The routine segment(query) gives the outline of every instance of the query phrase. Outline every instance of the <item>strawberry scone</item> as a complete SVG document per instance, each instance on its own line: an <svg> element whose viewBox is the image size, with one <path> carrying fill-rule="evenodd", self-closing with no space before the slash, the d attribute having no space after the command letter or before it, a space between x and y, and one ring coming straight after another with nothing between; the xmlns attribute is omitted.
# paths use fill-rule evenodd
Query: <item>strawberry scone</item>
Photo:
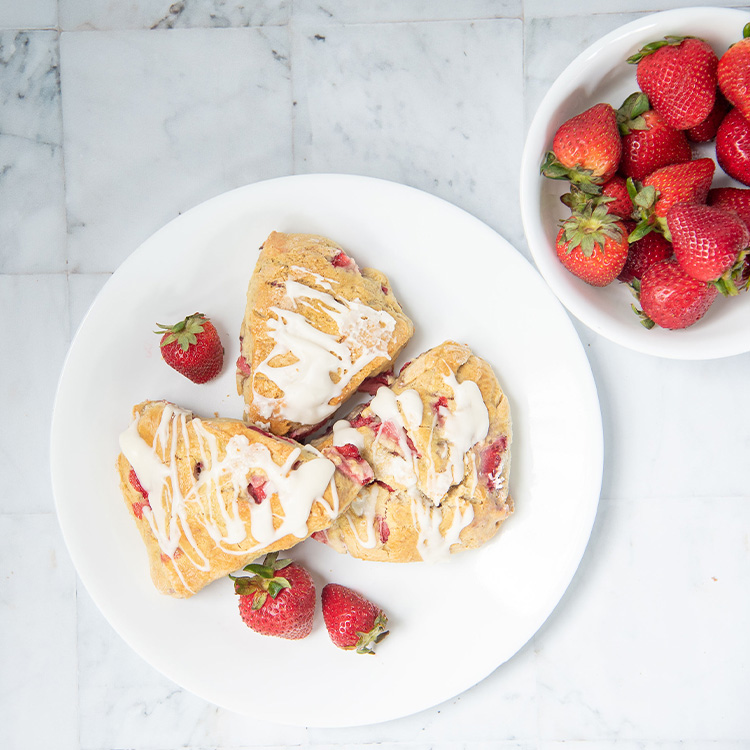
<svg viewBox="0 0 750 750"><path fill-rule="evenodd" d="M312 442L326 456L336 449L346 455L360 455L372 466L375 481L363 487L356 499L328 529L314 534L316 539L360 559L398 562L443 560L456 551L478 547L490 539L514 508L509 493L512 428L508 402L490 366L466 346L448 341L407 363L391 387L381 386L371 401L334 425L330 433Z"/></svg>
<svg viewBox="0 0 750 750"><path fill-rule="evenodd" d="M134 407L132 424L120 435L120 452L117 463L122 494L146 545L153 582L160 592L185 599L212 581L238 569L267 552L289 548L326 526L352 502L361 487L315 450L232 419L202 419L166 401L146 401Z"/></svg>
<svg viewBox="0 0 750 750"><path fill-rule="evenodd" d="M273 434L304 438L322 423L368 378L391 368L393 361L413 335L413 325L396 300L387 278L380 271L359 268L354 260L332 240L316 235L273 232L263 244L248 288L246 309L240 332L241 353L237 363L237 389L244 399L246 421L265 427Z"/></svg>

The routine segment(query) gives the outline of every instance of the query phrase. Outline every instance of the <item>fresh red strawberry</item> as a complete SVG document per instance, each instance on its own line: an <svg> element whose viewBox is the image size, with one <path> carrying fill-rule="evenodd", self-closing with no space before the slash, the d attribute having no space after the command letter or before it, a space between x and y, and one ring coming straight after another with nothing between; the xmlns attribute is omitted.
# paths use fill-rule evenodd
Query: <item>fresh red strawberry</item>
<svg viewBox="0 0 750 750"><path fill-rule="evenodd" d="M640 239L633 242L629 245L628 256L624 267L617 279L628 284L634 279L640 280L647 269L656 262L670 258L673 253L672 245L664 236L656 232L650 232Z"/></svg>
<svg viewBox="0 0 750 750"><path fill-rule="evenodd" d="M616 174L601 187L601 194L593 195L584 191L575 185L570 185L570 192L561 196L560 200L574 212L583 212L589 204L593 207L604 205L608 213L624 219L628 218L633 210L633 204L624 178Z"/></svg>
<svg viewBox="0 0 750 750"><path fill-rule="evenodd" d="M609 104L599 103L563 123L556 132L553 141L552 151L547 153L541 167L541 174L553 179L562 179L578 185L589 192L598 193L596 186L606 182L616 173L619 163L622 146L617 124L616 112Z"/></svg>
<svg viewBox="0 0 750 750"><path fill-rule="evenodd" d="M593 286L602 287L614 281L623 268L628 253L628 243L624 224L618 217L607 212L606 206L590 207L580 213L573 213L570 218L563 223L556 239L556 250L559 259L570 272Z"/></svg>
<svg viewBox="0 0 750 750"><path fill-rule="evenodd" d="M622 153L619 170L623 176L641 180L653 171L667 165L691 160L692 152L685 133L669 125L655 110L650 109L648 98L640 91L629 96L618 111L618 122L622 138Z"/></svg>
<svg viewBox="0 0 750 750"><path fill-rule="evenodd" d="M744 222L746 226L750 229L750 189L745 188L723 187L709 189L707 200L707 204L735 212Z"/></svg>
<svg viewBox="0 0 750 750"><path fill-rule="evenodd" d="M709 142L715 139L720 124L730 107L727 101L721 93L717 92L714 106L706 119L702 122L692 128L687 129L685 132L689 140L696 143L704 143Z"/></svg>
<svg viewBox="0 0 750 750"><path fill-rule="evenodd" d="M608 212L624 219L629 218L633 210L633 204L627 188L626 181L623 177L616 175L603 185L600 202L605 204Z"/></svg>
<svg viewBox="0 0 750 750"><path fill-rule="evenodd" d="M316 597L313 580L305 568L287 559L278 561L278 552L267 554L262 564L251 563L242 570L252 572L254 576L229 576L234 582L235 591L239 596L239 611L244 622L257 633L288 639L302 639L312 632Z"/></svg>
<svg viewBox="0 0 750 750"><path fill-rule="evenodd" d="M676 258L683 270L698 281L717 282L719 290L726 294L738 294L732 278L733 273L741 273L750 240L750 232L737 214L714 206L695 204L677 204L671 208L667 215L667 222Z"/></svg>
<svg viewBox="0 0 750 750"><path fill-rule="evenodd" d="M721 91L728 101L736 107L746 120L750 121L750 22L743 28L743 39L729 47L719 61L717 73L718 83Z"/></svg>
<svg viewBox="0 0 750 750"><path fill-rule="evenodd" d="M683 163L670 165L659 169L644 178L640 190L636 189L635 184L631 181L629 186L639 219L637 227L630 235L631 243L654 229L663 233L667 231L665 217L670 208L677 203L705 203L715 170L715 162L708 157Z"/></svg>
<svg viewBox="0 0 750 750"><path fill-rule="evenodd" d="M680 267L675 258L656 262L646 270L640 282L641 322L648 328L652 328L654 324L666 329L680 329L688 327L703 317L719 293L714 286L692 278Z"/></svg>
<svg viewBox="0 0 750 750"><path fill-rule="evenodd" d="M155 332L162 335L160 346L162 357L169 366L195 383L205 383L218 375L222 368L224 350L217 330L207 317L201 313L196 313L171 326L156 324L160 330Z"/></svg>
<svg viewBox="0 0 750 750"><path fill-rule="evenodd" d="M658 193L654 206L654 210L657 216L665 216L670 208L678 202L691 202L704 203L711 185L716 166L711 158L703 158L692 161L668 166L659 169L644 178L643 183L645 187L653 187Z"/></svg>
<svg viewBox="0 0 750 750"><path fill-rule="evenodd" d="M716 155L718 163L727 174L743 184L750 186L750 123L745 120L738 109L732 109L721 122L716 137Z"/></svg>
<svg viewBox="0 0 750 750"><path fill-rule="evenodd" d="M373 647L387 635L387 617L383 611L360 594L349 588L339 584L328 583L322 590L321 595L323 617L328 633L334 645L340 648L350 650L356 649L357 653L374 653Z"/></svg>
<svg viewBox="0 0 750 750"><path fill-rule="evenodd" d="M702 40L692 37L669 36L646 45L636 54L628 58L628 62L637 64L636 78L640 88L648 97L654 109L675 129L684 130L695 126L704 121L713 108L716 94L718 58L709 44Z"/></svg>

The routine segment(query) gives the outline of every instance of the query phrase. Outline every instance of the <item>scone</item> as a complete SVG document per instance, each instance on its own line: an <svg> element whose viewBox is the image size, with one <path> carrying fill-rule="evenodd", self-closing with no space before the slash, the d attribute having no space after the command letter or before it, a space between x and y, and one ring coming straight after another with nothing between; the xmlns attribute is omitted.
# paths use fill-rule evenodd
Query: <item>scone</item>
<svg viewBox="0 0 750 750"><path fill-rule="evenodd" d="M120 452L117 463L122 494L147 547L152 578L159 591L177 597L189 597L214 580L238 569L266 552L289 548L326 526L353 500L361 486L335 468L335 464L315 450L251 427L240 420L198 418L188 411L164 401L147 401L134 407L132 424L120 435Z"/></svg>
<svg viewBox="0 0 750 750"><path fill-rule="evenodd" d="M244 399L246 421L265 427L274 434L301 438L309 434L355 392L364 380L392 367L393 361L412 336L413 324L401 309L385 276L374 269L362 269L334 242L321 236L273 232L264 243L248 288L246 309L240 332L241 353L237 363L237 389Z"/></svg>
<svg viewBox="0 0 750 750"><path fill-rule="evenodd" d="M312 443L324 452L332 446L356 448L373 469L375 482L363 487L357 498L328 529L314 534L315 538L360 559L399 562L444 560L454 551L479 547L491 538L514 509L509 493L512 430L509 404L490 366L463 345L448 341L407 363L391 387L381 387L371 401L334 425L330 433Z"/></svg>

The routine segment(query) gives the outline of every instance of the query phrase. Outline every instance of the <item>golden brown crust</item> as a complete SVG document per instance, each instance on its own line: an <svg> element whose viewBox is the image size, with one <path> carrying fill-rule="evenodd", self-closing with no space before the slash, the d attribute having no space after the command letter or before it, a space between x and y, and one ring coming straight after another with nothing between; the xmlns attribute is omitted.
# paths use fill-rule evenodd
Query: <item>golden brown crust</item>
<svg viewBox="0 0 750 750"><path fill-rule="evenodd" d="M290 548L314 532L326 528L332 520L355 496L359 487L314 451L287 439L276 437L234 419L201 419L164 401L142 403L133 408L134 421L121 440L123 451L116 459L122 495L146 545L152 577L157 590L176 597L189 597L210 582L238 569L267 552ZM321 493L285 493L283 477L308 477L316 460L315 486ZM152 487L147 502L130 479L134 463L139 483ZM295 524L285 529L284 519ZM163 511L164 521L156 516ZM302 506L295 505L302 497Z"/></svg>
<svg viewBox="0 0 750 750"><path fill-rule="evenodd" d="M240 332L241 352L237 370L237 390L245 400L247 421L265 426L274 434L303 437L354 393L363 380L388 369L413 334L413 325L400 306L385 275L373 269L362 269L332 240L316 235L273 232L264 243L248 286L247 305ZM302 371L298 382L314 380L314 387L301 387L301 393L294 393L294 383L284 386L286 376L295 366ZM294 340L289 335L289 316L295 317ZM300 322L310 327L300 333ZM274 329L278 323L285 331L279 333ZM319 402L314 402L314 394L321 396ZM312 352L311 342L320 350ZM310 404L301 404L309 396ZM328 350L335 355L327 358Z"/></svg>
<svg viewBox="0 0 750 750"><path fill-rule="evenodd" d="M490 366L470 351L468 347L448 341L418 357L404 368L390 390L396 397L417 393L421 402L421 419L411 424L404 420L408 442L401 439L373 412L372 404L354 411L348 418L363 440L362 456L373 466L376 483L361 490L358 497L330 528L315 537L336 549L362 559L399 562L439 559L451 552L478 547L490 539L513 510L513 502L509 495L510 452L512 429L509 404ZM487 411L488 427L487 432L462 455L463 472L450 467L455 456L445 445L451 430L445 426L446 409L455 414L462 407L456 399L455 383L475 382ZM322 451L334 442L334 433L313 442ZM407 400L399 407L403 415L410 408ZM403 462L398 457L408 453Z"/></svg>

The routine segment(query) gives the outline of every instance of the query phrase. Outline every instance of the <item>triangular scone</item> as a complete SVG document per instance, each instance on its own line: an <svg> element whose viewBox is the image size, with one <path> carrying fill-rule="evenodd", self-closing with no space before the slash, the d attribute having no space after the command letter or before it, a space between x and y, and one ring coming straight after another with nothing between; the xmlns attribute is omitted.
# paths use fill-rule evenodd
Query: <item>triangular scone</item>
<svg viewBox="0 0 750 750"><path fill-rule="evenodd" d="M248 287L246 312L240 330L241 353L237 363L237 386L246 403L247 421L267 427L273 434L303 437L324 421L368 378L392 367L393 361L413 334L413 325L396 300L386 277L377 270L362 269L333 241L320 236L273 232L264 243Z"/></svg>
<svg viewBox="0 0 750 750"><path fill-rule="evenodd" d="M237 570L265 552L290 548L316 531L326 528L356 495L360 487L315 450L251 427L239 420L202 419L166 401L140 403L133 409L133 421L120 437L121 452L117 461L121 489L127 506L146 544L153 582L159 591L177 597L189 597L211 581Z"/></svg>
<svg viewBox="0 0 750 750"><path fill-rule="evenodd" d="M449 553L479 546L491 538L514 509L508 486L511 458L512 425L508 402L490 366L464 346L448 341L408 363L390 388L382 386L369 403L333 425L331 433L313 442L320 450L353 445L373 468L375 481L361 490L358 497L330 528L313 536L338 550L362 559L400 562L448 559Z"/></svg>

